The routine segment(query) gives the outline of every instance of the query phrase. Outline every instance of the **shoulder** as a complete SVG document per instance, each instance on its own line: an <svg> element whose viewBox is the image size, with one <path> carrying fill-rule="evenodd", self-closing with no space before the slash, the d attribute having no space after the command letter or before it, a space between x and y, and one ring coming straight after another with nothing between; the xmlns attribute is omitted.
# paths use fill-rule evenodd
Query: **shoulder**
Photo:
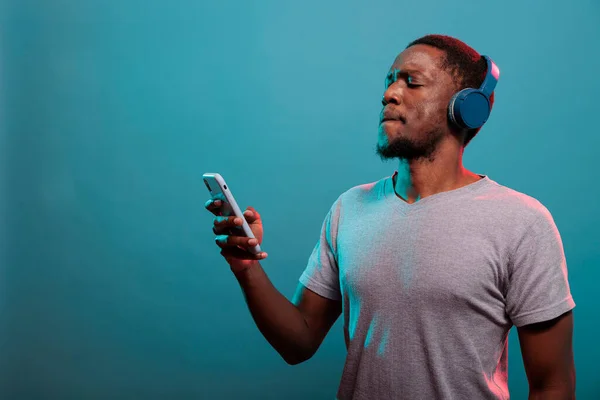
<svg viewBox="0 0 600 400"><path fill-rule="evenodd" d="M553 219L551 214L547 207L538 199L533 196L501 184L487 177L487 185L479 192L476 199L486 204L491 208L495 209L497 214L508 217L512 220L517 220L528 225L542 222L548 222L553 223Z"/></svg>
<svg viewBox="0 0 600 400"><path fill-rule="evenodd" d="M375 181L359 184L351 187L341 193L332 204L328 212L328 217L334 220L338 220L344 214L353 214L362 212L367 207L376 203L384 198L391 180L391 175Z"/></svg>
<svg viewBox="0 0 600 400"><path fill-rule="evenodd" d="M371 182L359 184L349 188L338 197L338 202L349 204L364 203L384 197L387 185L391 184L391 176L387 176Z"/></svg>

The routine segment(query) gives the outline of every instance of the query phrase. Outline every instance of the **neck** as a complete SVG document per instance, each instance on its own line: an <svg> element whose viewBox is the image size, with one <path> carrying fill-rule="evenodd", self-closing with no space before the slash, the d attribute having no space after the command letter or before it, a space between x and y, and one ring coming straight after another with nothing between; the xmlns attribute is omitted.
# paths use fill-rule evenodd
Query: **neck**
<svg viewBox="0 0 600 400"><path fill-rule="evenodd" d="M438 193L456 189L479 180L480 176L465 169L462 162L464 149L457 143L450 141L443 141L439 145L431 159L424 159L408 161L401 159L394 185L396 195L409 203L413 203L421 199Z"/></svg>

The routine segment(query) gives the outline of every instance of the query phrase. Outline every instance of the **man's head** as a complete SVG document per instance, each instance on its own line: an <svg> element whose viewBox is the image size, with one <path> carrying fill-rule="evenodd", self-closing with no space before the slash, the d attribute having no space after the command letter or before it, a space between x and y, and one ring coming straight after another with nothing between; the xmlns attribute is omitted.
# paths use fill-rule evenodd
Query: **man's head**
<svg viewBox="0 0 600 400"><path fill-rule="evenodd" d="M448 116L448 106L453 95L464 88L479 88L485 77L487 70L487 63L476 51L458 39L441 35L427 35L410 43L402 53L397 56L386 77L386 87L382 102L381 122L379 129L377 152L382 158L398 158L410 160L425 158L432 159L435 151L441 141L451 136L458 139L465 147L480 130L461 130L450 122ZM494 93L489 100L493 105Z"/></svg>

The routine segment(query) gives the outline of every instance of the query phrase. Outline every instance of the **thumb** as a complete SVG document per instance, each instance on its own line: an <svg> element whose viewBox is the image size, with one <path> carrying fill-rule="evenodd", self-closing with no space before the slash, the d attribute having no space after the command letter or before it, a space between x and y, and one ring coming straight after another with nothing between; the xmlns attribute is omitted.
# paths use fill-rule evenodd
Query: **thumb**
<svg viewBox="0 0 600 400"><path fill-rule="evenodd" d="M243 213L247 221L250 223L260 222L261 221L261 217L259 213L254 208L249 206Z"/></svg>

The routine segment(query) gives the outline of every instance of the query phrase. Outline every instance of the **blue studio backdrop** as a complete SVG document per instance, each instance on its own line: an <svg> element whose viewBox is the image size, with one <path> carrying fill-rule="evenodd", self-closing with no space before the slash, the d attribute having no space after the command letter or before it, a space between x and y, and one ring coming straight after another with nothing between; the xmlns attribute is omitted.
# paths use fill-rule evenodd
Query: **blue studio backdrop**
<svg viewBox="0 0 600 400"><path fill-rule="evenodd" d="M465 150L466 167L540 200L552 212L563 239L576 308L574 341L578 399L600 398L597 361L600 357L597 284L600 264L597 107L600 28L600 3L596 0L577 0L568 4L548 1L446 2L277 1L1 0L0 7L0 397L4 399L211 398L276 399L335 398L345 354L341 320L336 323L317 354L305 364L289 367L264 340L251 318L238 285L213 242L212 216L202 208L208 194L200 176L205 172L221 172L243 207L251 205L262 213L265 229L264 248L270 255L262 264L276 286L290 299L317 239L323 218L338 195L349 188L393 173L396 163L382 163L374 153L385 73L398 53L413 39L432 32L456 36L494 59L501 71L494 109L486 126ZM527 398L527 384L515 330L509 340L509 386L514 399Z"/></svg>

